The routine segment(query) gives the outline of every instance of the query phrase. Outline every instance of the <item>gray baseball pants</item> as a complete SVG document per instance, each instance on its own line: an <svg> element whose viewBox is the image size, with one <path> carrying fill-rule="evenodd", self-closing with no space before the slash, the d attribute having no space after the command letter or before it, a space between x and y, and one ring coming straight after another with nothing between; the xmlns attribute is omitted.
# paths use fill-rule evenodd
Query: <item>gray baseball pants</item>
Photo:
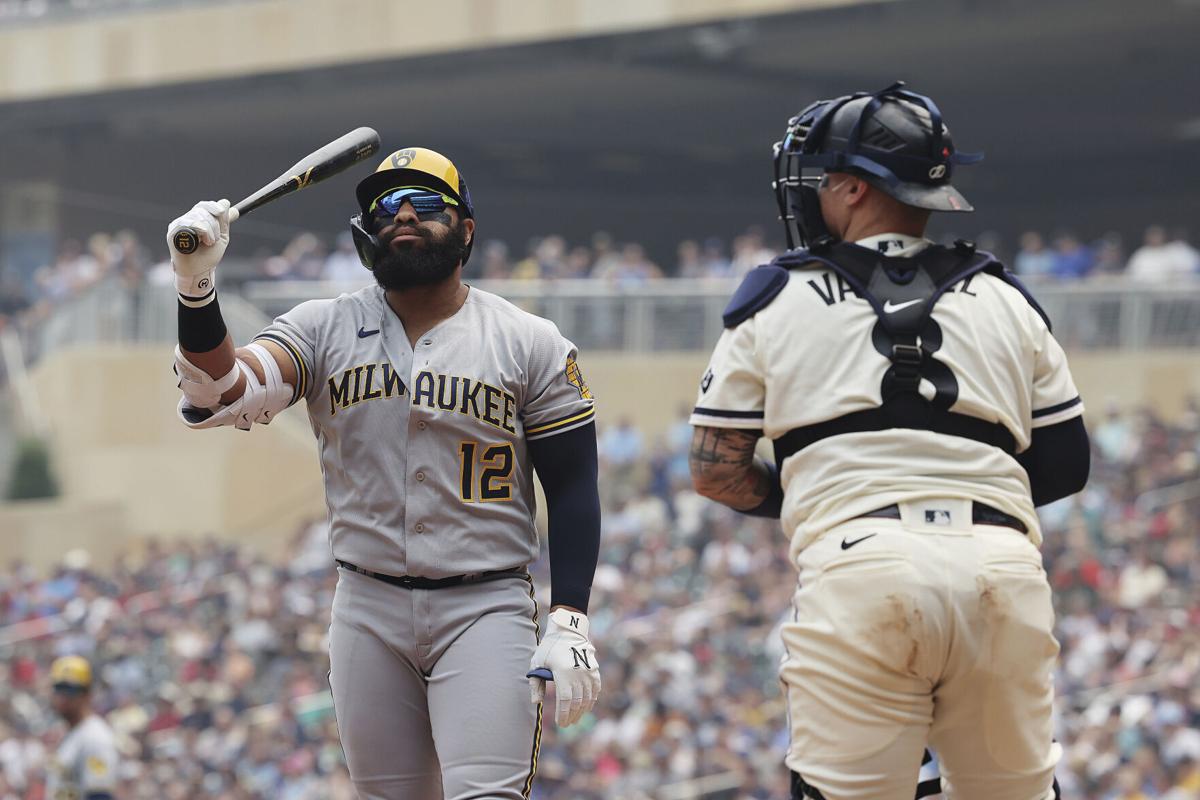
<svg viewBox="0 0 1200 800"><path fill-rule="evenodd" d="M407 589L340 568L330 627L330 682L341 740L352 779L362 800L459 800L528 798L534 775L541 729L541 706L530 703L526 674L537 640L536 607L529 578L523 575L436 589Z"/></svg>

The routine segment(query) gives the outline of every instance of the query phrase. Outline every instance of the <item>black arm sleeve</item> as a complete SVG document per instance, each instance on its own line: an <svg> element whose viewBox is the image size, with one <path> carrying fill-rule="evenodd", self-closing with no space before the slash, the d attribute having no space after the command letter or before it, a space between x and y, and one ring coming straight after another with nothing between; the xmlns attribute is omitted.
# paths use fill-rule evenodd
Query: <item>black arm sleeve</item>
<svg viewBox="0 0 1200 800"><path fill-rule="evenodd" d="M778 469L774 464L766 464L772 484L769 494L757 507L740 512L748 515L778 519L780 518L784 494Z"/></svg>
<svg viewBox="0 0 1200 800"><path fill-rule="evenodd" d="M227 335L227 331L216 296L206 305L198 308L190 307L178 302L178 339L182 350L194 353L206 353L219 347Z"/></svg>
<svg viewBox="0 0 1200 800"><path fill-rule="evenodd" d="M534 467L545 491L548 509L549 557L551 569L551 604L572 607L586 613L599 552L601 515L597 484L598 466L595 424L589 424L554 436L527 442Z"/></svg>
<svg viewBox="0 0 1200 800"><path fill-rule="evenodd" d="M1078 492L1085 486L1090 472L1090 444L1082 416L1067 421L1033 430L1031 446L1017 456L1017 460L1025 469L1028 474L1035 506L1041 506Z"/></svg>

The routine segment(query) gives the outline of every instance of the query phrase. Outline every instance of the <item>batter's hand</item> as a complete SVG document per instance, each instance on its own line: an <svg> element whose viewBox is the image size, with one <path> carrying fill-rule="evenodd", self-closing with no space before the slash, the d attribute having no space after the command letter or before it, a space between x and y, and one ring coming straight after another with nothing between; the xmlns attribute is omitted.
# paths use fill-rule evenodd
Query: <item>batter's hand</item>
<svg viewBox="0 0 1200 800"><path fill-rule="evenodd" d="M533 656L528 674L532 702L539 703L544 700L546 680L534 672L549 670L555 683L556 705L555 719L559 727L565 727L577 722L584 714L592 709L600 693L601 682L595 648L588 639L589 623L587 616L580 612L559 607L548 616L548 628Z"/></svg>
<svg viewBox="0 0 1200 800"><path fill-rule="evenodd" d="M212 291L213 273L229 244L229 224L238 218L237 208L231 208L228 200L215 201L201 201L185 214L171 222L168 227L167 239L178 292L188 297L202 297ZM173 242L176 232L185 227L198 232L200 246L191 254L184 254L175 249Z"/></svg>

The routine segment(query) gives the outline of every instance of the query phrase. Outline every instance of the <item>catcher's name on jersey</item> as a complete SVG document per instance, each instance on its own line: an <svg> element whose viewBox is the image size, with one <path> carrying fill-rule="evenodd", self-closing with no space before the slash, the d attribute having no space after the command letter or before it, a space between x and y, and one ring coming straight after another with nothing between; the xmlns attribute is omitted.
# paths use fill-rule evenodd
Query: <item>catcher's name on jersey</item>
<svg viewBox="0 0 1200 800"><path fill-rule="evenodd" d="M511 434L515 433L516 397L511 393L477 379L423 370L416 375L411 396L411 403L435 410L452 412L466 415ZM409 393L401 376L389 362L357 365L328 380L330 416L366 401L407 397Z"/></svg>
<svg viewBox="0 0 1200 800"><path fill-rule="evenodd" d="M534 521L533 473L526 442L587 425L594 417L594 400L576 361L576 349L551 322L527 313L499 297L472 287L462 308L412 343L379 287L370 287L335 299L307 301L275 320L257 338L277 342L293 357L299 378L294 397L306 399L310 423L317 438L330 515L333 556L379 572L436 578L520 566L537 558L538 544Z"/></svg>

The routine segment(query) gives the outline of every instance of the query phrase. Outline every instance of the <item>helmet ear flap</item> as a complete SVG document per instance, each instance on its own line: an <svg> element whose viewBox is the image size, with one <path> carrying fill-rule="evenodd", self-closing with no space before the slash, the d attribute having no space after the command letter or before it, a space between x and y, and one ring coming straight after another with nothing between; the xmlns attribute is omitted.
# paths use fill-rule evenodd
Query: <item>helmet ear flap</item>
<svg viewBox="0 0 1200 800"><path fill-rule="evenodd" d="M378 239L366 229L363 220L364 215L360 213L350 217L350 227L354 246L362 264L368 271L373 269L378 256L379 244Z"/></svg>
<svg viewBox="0 0 1200 800"><path fill-rule="evenodd" d="M794 188L794 209L797 228L804 245L810 249L815 249L832 242L834 238L828 228L821 211L818 190L810 185L801 185Z"/></svg>

